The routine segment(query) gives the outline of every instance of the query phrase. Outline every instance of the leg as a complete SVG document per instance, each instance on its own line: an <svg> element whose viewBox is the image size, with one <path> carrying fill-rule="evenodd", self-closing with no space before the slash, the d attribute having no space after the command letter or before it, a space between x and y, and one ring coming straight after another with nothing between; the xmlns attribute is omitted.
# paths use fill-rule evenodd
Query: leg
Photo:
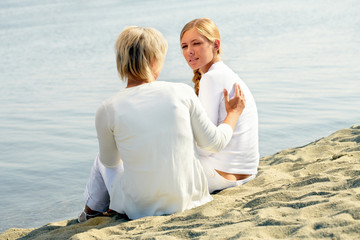
<svg viewBox="0 0 360 240"><path fill-rule="evenodd" d="M79 217L78 221L83 222L92 217L98 216L107 211L110 203L110 197L108 191L112 183L118 174L122 174L124 170L122 163L116 168L112 169L106 168L101 162L98 154L91 169L90 177L85 189L84 196L85 208L83 212Z"/></svg>

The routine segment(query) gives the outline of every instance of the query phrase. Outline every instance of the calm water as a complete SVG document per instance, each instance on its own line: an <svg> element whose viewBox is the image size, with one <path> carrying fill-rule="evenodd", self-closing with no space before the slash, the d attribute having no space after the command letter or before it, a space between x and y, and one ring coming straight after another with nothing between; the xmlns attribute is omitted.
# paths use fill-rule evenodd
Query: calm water
<svg viewBox="0 0 360 240"><path fill-rule="evenodd" d="M223 49L223 60L241 76L251 89L258 104L260 127L260 151L262 156L269 155L286 148L300 146L325 136L339 129L360 123L360 3L355 0L281 1L220 1L156 1L52 0L1 0L0 5L0 157L0 232L12 227L37 227L47 223L76 217L83 207L82 195L94 157L98 151L94 125L94 113L101 102L123 87L116 73L113 48L114 41L124 27L129 25L152 26L162 31L169 43L169 50L164 68L160 76L161 80L190 83L192 74L181 54L178 37L181 28L188 21L196 17L211 17L221 30Z"/></svg>

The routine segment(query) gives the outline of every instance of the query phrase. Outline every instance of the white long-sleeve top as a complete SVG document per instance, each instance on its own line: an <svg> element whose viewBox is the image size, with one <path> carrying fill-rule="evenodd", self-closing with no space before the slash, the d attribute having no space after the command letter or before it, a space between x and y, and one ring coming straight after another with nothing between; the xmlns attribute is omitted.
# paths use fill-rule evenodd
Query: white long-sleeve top
<svg viewBox="0 0 360 240"><path fill-rule="evenodd" d="M235 82L239 84L245 96L246 102L245 108L237 123L231 140L227 146L221 151L217 153L213 153L199 150L201 159L210 162L215 169L225 172L237 174L256 174L258 169L259 161L258 134L258 116L256 104L252 94L244 82L226 65L221 61L213 64L208 71L201 77L199 88L199 98L202 105L213 123L217 126L223 122L227 114L224 103L223 88L227 89L230 94L230 99L234 93L233 87Z"/></svg>
<svg viewBox="0 0 360 240"><path fill-rule="evenodd" d="M129 218L134 219L148 216L168 214L189 209L213 200L209 194L206 177L199 161L196 149L196 144L205 149L216 152L224 148L231 138L233 131L229 125L221 124L218 128L208 119L204 110L191 87L184 84L155 81L130 88L123 89L113 97L103 103L99 108L96 114L96 127L99 144L101 162L108 168L115 167L123 161L124 173L116 178L110 190L110 208L118 212L127 214Z"/></svg>

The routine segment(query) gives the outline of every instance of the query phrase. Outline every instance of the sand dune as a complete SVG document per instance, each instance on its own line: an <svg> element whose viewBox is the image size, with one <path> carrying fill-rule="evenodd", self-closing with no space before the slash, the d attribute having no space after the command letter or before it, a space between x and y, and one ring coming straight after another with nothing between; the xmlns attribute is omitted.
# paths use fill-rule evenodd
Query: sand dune
<svg viewBox="0 0 360 240"><path fill-rule="evenodd" d="M360 239L360 126L354 126L348 129L341 130L329 136L302 147L285 150L274 155L262 158L258 176L255 180L245 185L225 190L215 195L213 201L205 205L188 211L167 216L148 217L132 221L119 217L101 217L92 219L85 223L77 224L75 219L49 224L37 229L9 229L0 235L0 239L175 239L327 239Z"/></svg>

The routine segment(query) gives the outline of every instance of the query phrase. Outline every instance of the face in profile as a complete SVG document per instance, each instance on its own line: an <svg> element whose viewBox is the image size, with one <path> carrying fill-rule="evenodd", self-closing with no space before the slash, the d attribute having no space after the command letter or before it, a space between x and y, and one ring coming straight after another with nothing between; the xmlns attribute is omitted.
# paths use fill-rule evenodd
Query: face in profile
<svg viewBox="0 0 360 240"><path fill-rule="evenodd" d="M194 28L193 28L185 32L181 40L181 46L183 53L183 55L186 60L188 64L193 70L200 69L204 73L206 73L213 63L215 55L217 50L214 45L214 44L209 41L205 37L198 33L198 31Z"/></svg>

